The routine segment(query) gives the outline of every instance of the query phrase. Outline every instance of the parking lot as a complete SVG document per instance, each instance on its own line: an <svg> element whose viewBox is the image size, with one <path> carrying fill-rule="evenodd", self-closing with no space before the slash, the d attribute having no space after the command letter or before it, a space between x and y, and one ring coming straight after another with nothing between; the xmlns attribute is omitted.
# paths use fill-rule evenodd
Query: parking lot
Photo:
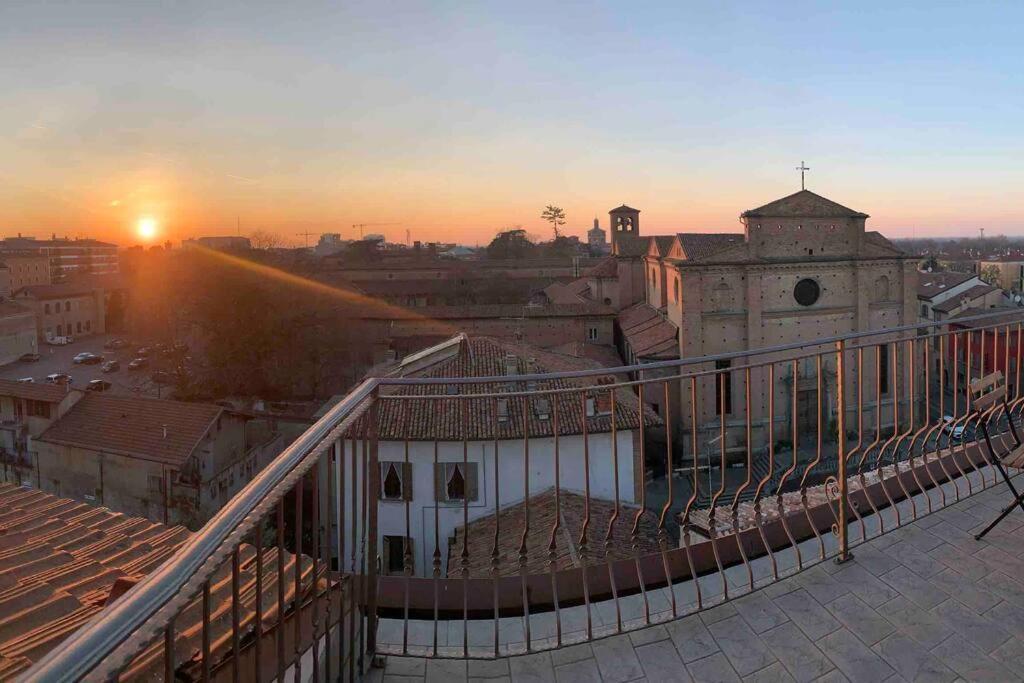
<svg viewBox="0 0 1024 683"><path fill-rule="evenodd" d="M39 362L16 362L0 367L0 378L15 380L30 377L37 383L45 382L48 374L65 373L72 376L72 388L84 389L90 380L101 379L111 382L110 393L121 395L140 395L156 397L168 397L171 387L157 385L149 379L154 369L152 366L133 371L127 368L129 361L136 357L137 344L131 343L128 347L118 350L103 349L104 343L121 335L107 334L80 338L65 346L51 346L42 341L39 345ZM90 352L100 355L106 360L119 360L121 367L117 372L103 373L100 365L73 364L73 356L83 352Z"/></svg>

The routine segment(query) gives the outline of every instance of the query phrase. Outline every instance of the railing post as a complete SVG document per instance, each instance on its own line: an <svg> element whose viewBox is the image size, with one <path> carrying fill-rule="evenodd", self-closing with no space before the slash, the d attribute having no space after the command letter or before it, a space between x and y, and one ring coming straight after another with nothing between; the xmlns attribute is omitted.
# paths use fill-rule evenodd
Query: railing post
<svg viewBox="0 0 1024 683"><path fill-rule="evenodd" d="M376 645L378 574L377 539L378 521L378 500L380 491L379 476L378 427L379 409L380 405L379 388L374 387L369 399L367 436L369 440L369 455L367 469L367 523L367 556L366 560L367 574L366 578L367 586L367 625L366 651L372 664L376 651Z"/></svg>
<svg viewBox="0 0 1024 683"><path fill-rule="evenodd" d="M849 507L846 447L845 441L846 437L845 365L844 361L845 349L845 340L840 339L836 344L836 365L837 379L836 386L837 406L838 482L838 516L837 533L839 544L839 552L835 562L841 565L854 557L849 551L848 527L847 512Z"/></svg>

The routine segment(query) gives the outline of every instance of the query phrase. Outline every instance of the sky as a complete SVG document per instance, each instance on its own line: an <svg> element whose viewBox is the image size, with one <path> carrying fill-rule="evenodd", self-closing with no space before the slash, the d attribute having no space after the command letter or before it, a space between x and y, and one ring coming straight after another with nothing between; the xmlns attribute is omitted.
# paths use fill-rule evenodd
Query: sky
<svg viewBox="0 0 1024 683"><path fill-rule="evenodd" d="M539 216L548 203L566 209L568 234L583 235L597 216L607 228L608 210L624 202L641 210L641 232L736 231L739 213L800 189L796 165L807 162L807 188L872 216L867 225L892 237L1024 233L1024 135L1023 3L951 2L655 2L633 3L429 2L63 2L4 0L0 13L0 234L92 236L126 245L138 242L139 220L155 221L155 241L261 230L297 245L326 231L354 237L357 222L389 238L486 244L497 230L518 225L543 238L551 234Z"/></svg>

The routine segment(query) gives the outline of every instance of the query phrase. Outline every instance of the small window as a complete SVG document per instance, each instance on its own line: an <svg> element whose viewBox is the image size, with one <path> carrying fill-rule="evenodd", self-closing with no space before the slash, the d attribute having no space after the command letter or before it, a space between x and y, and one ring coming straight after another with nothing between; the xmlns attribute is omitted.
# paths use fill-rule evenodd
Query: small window
<svg viewBox="0 0 1024 683"><path fill-rule="evenodd" d="M473 462L467 463L456 462L452 463L440 463L436 465L435 474L435 497L438 502L475 502L478 498L477 463Z"/></svg>
<svg viewBox="0 0 1024 683"><path fill-rule="evenodd" d="M65 312L69 312L71 309L71 302L69 301L65 301Z"/></svg>
<svg viewBox="0 0 1024 683"><path fill-rule="evenodd" d="M87 320L85 323L85 329L87 332L91 331L91 321Z"/></svg>
<svg viewBox="0 0 1024 683"><path fill-rule="evenodd" d="M587 337L589 341L597 341L599 337L598 328L595 326L588 326L587 331Z"/></svg>
<svg viewBox="0 0 1024 683"><path fill-rule="evenodd" d="M76 325L76 331L77 333L81 333L82 331L82 324L79 320Z"/></svg>
<svg viewBox="0 0 1024 683"><path fill-rule="evenodd" d="M715 362L716 370L723 371L714 375L715 385L715 407L716 415L721 415L724 407L724 414L732 414L732 396L731 373L727 371L731 366L731 360L720 360Z"/></svg>
<svg viewBox="0 0 1024 683"><path fill-rule="evenodd" d="M409 556L410 571L413 571L412 538L403 536L384 535L383 542L384 571L386 575L396 575L403 574L405 570L405 557Z"/></svg>
<svg viewBox="0 0 1024 683"><path fill-rule="evenodd" d="M545 421L549 420L551 416L551 405L549 399L541 397L543 398L537 398L533 400L533 404L534 412L538 420Z"/></svg>
<svg viewBox="0 0 1024 683"><path fill-rule="evenodd" d="M49 314L50 312L50 305L49 303L45 303L44 306L44 314Z"/></svg>
<svg viewBox="0 0 1024 683"><path fill-rule="evenodd" d="M380 462L381 500L412 500L412 486L411 463L397 462Z"/></svg>
<svg viewBox="0 0 1024 683"><path fill-rule="evenodd" d="M164 481L163 477L155 475L148 475L148 487L150 493L164 493Z"/></svg>
<svg viewBox="0 0 1024 683"><path fill-rule="evenodd" d="M500 398L496 400L497 406L497 418L499 422L507 422L509 419L509 399L505 398Z"/></svg>
<svg viewBox="0 0 1024 683"><path fill-rule="evenodd" d="M63 332L63 328L61 324L56 325L56 332L57 336L62 336Z"/></svg>

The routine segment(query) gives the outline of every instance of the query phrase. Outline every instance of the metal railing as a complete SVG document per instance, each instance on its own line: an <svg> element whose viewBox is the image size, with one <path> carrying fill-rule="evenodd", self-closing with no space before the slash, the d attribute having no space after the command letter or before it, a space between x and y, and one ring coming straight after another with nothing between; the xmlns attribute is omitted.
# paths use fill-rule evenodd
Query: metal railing
<svg viewBox="0 0 1024 683"><path fill-rule="evenodd" d="M1000 369L1009 381L1012 413L1021 409L1022 310L868 332L760 349L625 367L534 373L546 356L515 355L520 346L489 340L462 339L460 347L439 350L431 376L390 376L365 381L274 460L173 556L28 671L29 680L173 679L176 674L244 680L356 679L381 652L446 657L491 657L557 647L675 618L706 608L829 558L846 561L856 545L940 509L997 481L974 438L979 416L971 409L970 380ZM1011 416L999 413L989 425L997 429Z"/></svg>

